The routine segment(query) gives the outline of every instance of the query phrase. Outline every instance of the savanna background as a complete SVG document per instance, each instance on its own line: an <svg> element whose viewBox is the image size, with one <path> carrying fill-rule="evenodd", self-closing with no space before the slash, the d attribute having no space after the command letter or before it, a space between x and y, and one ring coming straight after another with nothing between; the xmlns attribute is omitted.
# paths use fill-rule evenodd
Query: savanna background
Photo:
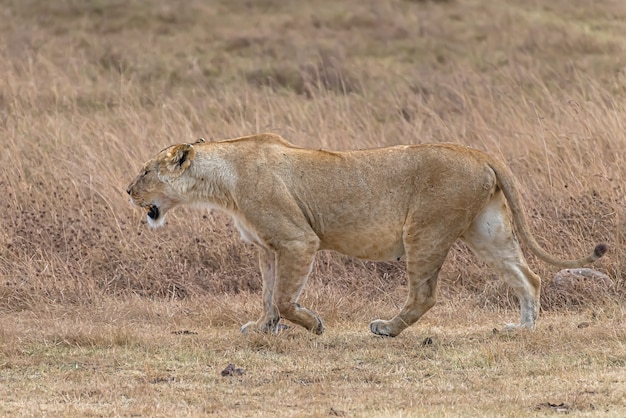
<svg viewBox="0 0 626 418"><path fill-rule="evenodd" d="M129 0L0 0L0 307L0 416L197 416L208 415L307 416L507 416L559 414L622 416L626 413L625 247L626 127L626 3L620 0L431 0L321 0L308 2L292 0ZM455 142L485 150L508 163L516 175L533 231L545 248L562 257L579 257L604 240L611 250L595 267L613 281L581 280L564 287L552 283L556 269L527 254L530 265L543 279L543 307L536 332L501 332L504 323L518 321L517 301L503 282L461 245L454 247L441 273L438 306L396 339L377 338L368 331L369 320L394 316L406 297L403 262L371 263L320 252L302 301L325 319L327 332L318 338L297 327L275 336L239 334L239 326L260 314L260 280L254 248L242 242L229 219L221 213L180 208L169 214L166 228L150 231L143 212L130 206L125 189L145 160L167 145L202 138L219 139L272 130L302 147L349 149L409 143Z"/></svg>

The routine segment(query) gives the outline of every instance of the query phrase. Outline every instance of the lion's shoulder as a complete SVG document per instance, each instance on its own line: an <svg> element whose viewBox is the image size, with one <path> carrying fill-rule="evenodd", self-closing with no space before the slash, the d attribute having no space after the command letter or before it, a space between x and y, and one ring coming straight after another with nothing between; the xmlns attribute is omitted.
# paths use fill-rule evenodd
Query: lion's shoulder
<svg viewBox="0 0 626 418"><path fill-rule="evenodd" d="M250 135L246 136L223 140L224 141L217 141L222 143L241 144L251 144L259 146L270 145L279 145L290 148L299 148L281 136L277 134L271 133L260 133L258 134Z"/></svg>

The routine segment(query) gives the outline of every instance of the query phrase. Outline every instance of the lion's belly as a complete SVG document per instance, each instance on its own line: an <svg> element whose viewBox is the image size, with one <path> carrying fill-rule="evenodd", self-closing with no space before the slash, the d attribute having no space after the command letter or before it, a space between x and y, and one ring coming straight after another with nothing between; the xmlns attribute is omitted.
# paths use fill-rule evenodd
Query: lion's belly
<svg viewBox="0 0 626 418"><path fill-rule="evenodd" d="M393 260L403 256L405 252L402 237L407 204L394 193L376 194L354 186L353 191L357 196L348 196L337 193L331 194L327 199L334 199L323 204L319 204L308 210L311 226L320 239L320 249L337 251L343 254L363 259L378 261Z"/></svg>
<svg viewBox="0 0 626 418"><path fill-rule="evenodd" d="M401 232L385 238L381 231L364 231L360 233L329 233L321 237L320 250L332 250L347 255L363 259L375 261L382 261L396 259L404 255L404 248L401 236Z"/></svg>

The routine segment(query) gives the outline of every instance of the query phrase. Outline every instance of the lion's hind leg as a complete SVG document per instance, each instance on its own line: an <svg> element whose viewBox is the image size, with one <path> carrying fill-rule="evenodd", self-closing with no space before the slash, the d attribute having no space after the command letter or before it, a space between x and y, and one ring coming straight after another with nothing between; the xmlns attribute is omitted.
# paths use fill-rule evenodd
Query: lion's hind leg
<svg viewBox="0 0 626 418"><path fill-rule="evenodd" d="M437 279L439 272L439 266L428 275L420 277L415 275L412 280L409 274L409 294L406 302L400 313L390 320L384 320L380 319L372 321L370 325L371 332L377 335L395 337L406 328L416 322L429 310L435 305L436 299L436 293Z"/></svg>
<svg viewBox="0 0 626 418"><path fill-rule="evenodd" d="M435 305L437 281L440 270L451 247L459 233L453 230L443 236L436 227L431 230L425 229L418 223L413 224L409 221L403 233L403 242L405 249L409 291L407 299L403 308L392 320L375 320L370 323L370 330L375 334L383 336L396 336L405 329L416 322L429 310Z"/></svg>
<svg viewBox="0 0 626 418"><path fill-rule="evenodd" d="M502 193L497 192L487 205L461 237L475 254L481 258L497 272L513 290L519 300L520 306L520 323L507 326L507 328L534 328L540 306L540 290L541 280L528 266L516 238L513 234L512 223Z"/></svg>

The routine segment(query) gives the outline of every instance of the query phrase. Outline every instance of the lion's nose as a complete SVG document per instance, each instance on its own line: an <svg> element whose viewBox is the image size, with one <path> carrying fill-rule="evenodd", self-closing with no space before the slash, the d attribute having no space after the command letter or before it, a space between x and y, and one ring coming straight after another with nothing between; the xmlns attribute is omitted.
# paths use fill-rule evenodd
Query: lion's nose
<svg viewBox="0 0 626 418"><path fill-rule="evenodd" d="M131 192L130 187L126 189L127 194L129 194L130 196Z"/></svg>

